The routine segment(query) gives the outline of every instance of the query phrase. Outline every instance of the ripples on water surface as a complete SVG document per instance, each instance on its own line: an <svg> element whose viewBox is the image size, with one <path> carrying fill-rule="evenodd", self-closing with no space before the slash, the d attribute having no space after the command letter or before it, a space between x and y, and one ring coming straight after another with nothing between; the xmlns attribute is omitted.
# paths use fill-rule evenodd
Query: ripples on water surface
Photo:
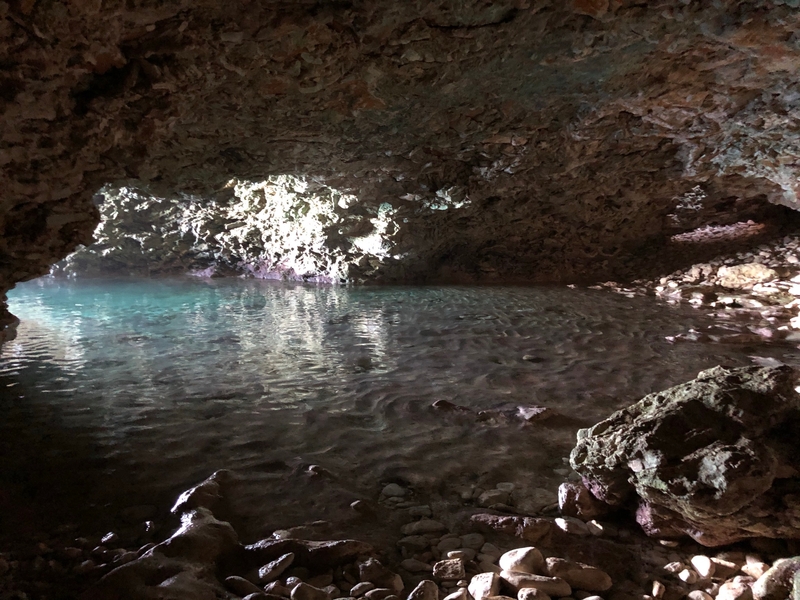
<svg viewBox="0 0 800 600"><path fill-rule="evenodd" d="M4 483L0 503L28 502L33 515L43 503L53 520L81 514L98 520L129 504L161 504L218 468L231 468L244 475L240 513L254 535L309 520L342 518L353 498L375 498L381 481L400 480L443 497L462 486L512 481L522 490L556 487L577 428L591 424L644 395L693 377L700 370L717 364L746 365L754 353L787 361L793 346L748 347L693 343L669 344L664 337L711 323L699 312L687 307L669 307L644 298L630 299L600 291L557 288L479 288L475 287L371 288L309 287L248 280L164 280L65 282L45 279L23 284L11 293L11 310L22 319L17 339L3 347L0 362L0 400L4 417L0 430ZM431 410L430 404L441 399L478 410L536 404L553 408L566 417L549 423L487 422ZM308 473L311 463L322 467L321 474Z"/></svg>

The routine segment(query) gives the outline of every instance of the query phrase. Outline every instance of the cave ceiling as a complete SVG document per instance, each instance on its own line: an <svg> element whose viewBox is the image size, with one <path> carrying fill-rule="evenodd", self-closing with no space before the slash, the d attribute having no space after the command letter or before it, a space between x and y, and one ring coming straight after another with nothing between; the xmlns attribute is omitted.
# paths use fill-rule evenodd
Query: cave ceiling
<svg viewBox="0 0 800 600"><path fill-rule="evenodd" d="M369 216L388 203L398 223L387 235L392 257L375 270L375 279L445 279L462 273L478 280L538 281L627 275L669 236L706 223L728 223L771 215L778 205L797 208L800 110L800 12L793 1L497 0L210 1L17 0L1 3L0 134L0 285L7 290L14 282L38 276L80 244L89 243L98 218L96 195L102 185L133 182L155 194L218 198L230 193L232 179L255 181L282 174L298 175L356 196L351 214ZM701 206L685 203L692 191L701 193ZM676 208L688 207L689 218L676 219Z"/></svg>

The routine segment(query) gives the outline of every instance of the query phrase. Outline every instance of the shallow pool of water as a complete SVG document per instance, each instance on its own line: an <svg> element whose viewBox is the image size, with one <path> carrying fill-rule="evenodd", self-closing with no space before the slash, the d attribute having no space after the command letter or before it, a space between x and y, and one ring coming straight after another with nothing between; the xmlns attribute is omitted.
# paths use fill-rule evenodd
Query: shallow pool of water
<svg viewBox="0 0 800 600"><path fill-rule="evenodd" d="M275 529L318 519L346 522L353 499L375 500L383 482L398 481L417 490L420 501L449 500L474 486L491 487L502 480L516 483L515 502L528 511L543 503L565 476L564 464L578 428L590 425L648 393L684 381L711 365L751 365L753 355L797 362L795 346L779 343L752 346L667 341L666 337L713 324L700 311L595 290L505 287L315 287L249 280L133 280L73 282L43 279L20 285L10 293L10 309L22 319L17 338L3 347L0 357L0 452L0 525L46 528L67 519L109 526L123 507L144 504L164 506L181 490L221 468L234 469L242 479L236 511L253 538ZM518 416L518 406L546 406L557 416L530 424ZM473 413L432 409L438 399L471 409Z"/></svg>

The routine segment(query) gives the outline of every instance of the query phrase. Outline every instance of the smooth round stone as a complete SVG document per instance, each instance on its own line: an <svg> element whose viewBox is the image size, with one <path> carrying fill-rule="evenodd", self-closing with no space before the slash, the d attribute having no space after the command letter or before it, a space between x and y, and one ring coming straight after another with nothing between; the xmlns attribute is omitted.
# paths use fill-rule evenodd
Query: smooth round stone
<svg viewBox="0 0 800 600"><path fill-rule="evenodd" d="M556 596L561 597L570 595L572 591L571 586L562 578L507 571L502 571L499 575L505 582L515 590L526 588L536 588L546 593L551 596Z"/></svg>
<svg viewBox="0 0 800 600"><path fill-rule="evenodd" d="M243 597L252 593L264 594L263 590L251 582L239 576L230 576L225 579L226 587L238 595Z"/></svg>
<svg viewBox="0 0 800 600"><path fill-rule="evenodd" d="M599 568L554 557L546 559L547 572L551 577L560 578L567 582L571 587L591 592L604 592L611 588L613 584L611 577Z"/></svg>
<svg viewBox="0 0 800 600"><path fill-rule="evenodd" d="M428 564L419 560L411 558L404 560L400 563L400 567L411 573L430 572L432 571L432 567Z"/></svg>
<svg viewBox="0 0 800 600"><path fill-rule="evenodd" d="M716 557L710 558L714 565L714 577L722 579L726 579L734 575L739 569L739 565L732 561Z"/></svg>
<svg viewBox="0 0 800 600"><path fill-rule="evenodd" d="M263 592L255 592L250 594L249 594L242 599L244 600L268 600L269 596Z"/></svg>
<svg viewBox="0 0 800 600"><path fill-rule="evenodd" d="M511 482L501 482L496 485L495 488L502 491L509 493L513 492L515 488L515 484Z"/></svg>
<svg viewBox="0 0 800 600"><path fill-rule="evenodd" d="M697 573L702 579L707 579L713 576L715 572L715 565L709 556L702 555L697 555L692 557L690 562Z"/></svg>
<svg viewBox="0 0 800 600"><path fill-rule="evenodd" d="M264 586L264 592L268 594L277 596L286 597L290 596L290 590L281 584L280 581L274 581Z"/></svg>
<svg viewBox="0 0 800 600"><path fill-rule="evenodd" d="M355 597L359 597L376 588L374 584L370 582L362 582L355 585L350 591L350 596Z"/></svg>
<svg viewBox="0 0 800 600"><path fill-rule="evenodd" d="M444 553L456 550L462 547L462 543L459 538L455 537L456 538L446 538L441 540L436 546L439 551Z"/></svg>
<svg viewBox="0 0 800 600"><path fill-rule="evenodd" d="M435 533L444 531L447 529L445 525L438 521L427 519L423 519L405 525L401 528L401 532L406 536L419 535L429 533Z"/></svg>
<svg viewBox="0 0 800 600"><path fill-rule="evenodd" d="M390 483L385 486L382 490L381 495L388 497L396 497L401 498L407 495L408 490L395 483Z"/></svg>
<svg viewBox="0 0 800 600"><path fill-rule="evenodd" d="M490 543L484 543L479 549L481 554L492 556L496 561L504 552L496 546Z"/></svg>
<svg viewBox="0 0 800 600"><path fill-rule="evenodd" d="M476 550L482 549L482 547L486 545L484 536L479 533L469 533L471 534L466 534L460 537L461 543L461 547Z"/></svg>
<svg viewBox="0 0 800 600"><path fill-rule="evenodd" d="M745 574L754 578L754 579L758 579L762 576L769 570L770 566L763 562L754 562L744 565L740 570Z"/></svg>
<svg viewBox="0 0 800 600"><path fill-rule="evenodd" d="M507 504L509 497L509 493L498 489L491 489L493 490L488 490L482 493L478 499L478 505L482 507L489 507L496 504Z"/></svg>
<svg viewBox="0 0 800 600"><path fill-rule="evenodd" d="M586 522L586 526L590 534L599 537L603 536L605 533L605 529L602 524L595 520L591 520Z"/></svg>
<svg viewBox="0 0 800 600"><path fill-rule="evenodd" d="M417 506L412 506L408 508L409 515L412 517L425 517L430 518L432 515L432 511L429 505L419 505Z"/></svg>
<svg viewBox="0 0 800 600"><path fill-rule="evenodd" d="M508 551L499 558L498 564L502 570L524 573L535 574L543 574L545 569L545 562L542 554L536 547L524 547Z"/></svg>
<svg viewBox="0 0 800 600"><path fill-rule="evenodd" d="M713 600L712 596L704 591L700 590L695 590L690 592L686 596L687 600Z"/></svg>
<svg viewBox="0 0 800 600"><path fill-rule="evenodd" d="M753 586L753 592L756 600L775 600L788 598L793 586L793 581L797 573L800 572L800 559L794 558L777 560L772 567L759 578Z"/></svg>
<svg viewBox="0 0 800 600"><path fill-rule="evenodd" d="M366 593L364 597L368 600L386 600L387 597L395 595L394 590L387 588L375 588ZM291 599L294 600L294 598Z"/></svg>

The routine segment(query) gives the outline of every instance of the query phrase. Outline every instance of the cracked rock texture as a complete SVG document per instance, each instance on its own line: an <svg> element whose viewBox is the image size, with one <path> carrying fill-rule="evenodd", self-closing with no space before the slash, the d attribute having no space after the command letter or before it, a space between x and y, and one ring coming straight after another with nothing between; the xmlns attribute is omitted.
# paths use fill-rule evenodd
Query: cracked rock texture
<svg viewBox="0 0 800 600"><path fill-rule="evenodd" d="M795 391L796 375L790 366L772 367L714 368L701 372L695 380L646 397L589 429L579 430L578 441L569 461L593 495L613 506L636 506L636 519L648 534L663 537L689 536L706 546L724 545L749 537L797 538L800 533L800 477L796 468L799 447L795 432L800 420L800 395Z"/></svg>
<svg viewBox="0 0 800 600"><path fill-rule="evenodd" d="M99 218L97 190L136 189L179 216L205 203L199 214L229 202L232 185L257 187L285 174L356 199L335 216L343 224L324 234L329 253L285 247L279 259L269 247L216 246L202 237L208 228L191 229L214 259L206 262L216 273L232 267L307 277L394 280L540 281L615 278L638 274L660 253L669 237L704 225L782 219L778 206L798 207L800 84L795 76L800 52L800 14L793 0L643 1L637 0L411 0L293 1L83 0L69 3L17 0L0 3L0 114L0 289L42 274L80 244L88 244ZM388 205L392 223L381 233L380 252L357 246Z"/></svg>

